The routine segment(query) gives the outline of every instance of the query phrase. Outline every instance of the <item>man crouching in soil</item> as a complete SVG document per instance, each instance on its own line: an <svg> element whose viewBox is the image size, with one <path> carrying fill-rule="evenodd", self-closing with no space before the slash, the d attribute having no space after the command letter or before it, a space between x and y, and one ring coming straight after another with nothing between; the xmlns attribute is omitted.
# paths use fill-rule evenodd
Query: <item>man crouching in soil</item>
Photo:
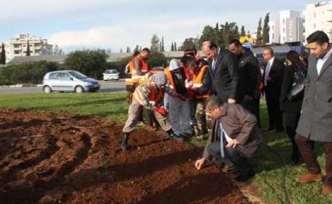
<svg viewBox="0 0 332 204"><path fill-rule="evenodd" d="M128 112L128 116L127 120L123 129L123 137L120 144L120 148L124 151L127 150L127 145L130 134L137 124L143 106L148 110L152 111L153 115L156 119L163 130L167 132L170 139L176 140L183 141L183 138L179 136L174 134L172 127L170 123L167 118L167 114L166 110L163 105L164 90L167 82L167 76L163 73L158 73L153 75L150 79L146 79L143 83L136 88L133 96L133 100L129 108Z"/></svg>
<svg viewBox="0 0 332 204"><path fill-rule="evenodd" d="M234 179L239 182L243 182L253 177L255 173L250 163L248 162L247 157L256 156L263 150L263 145L262 134L257 125L257 120L255 116L244 109L241 105L224 103L221 99L216 96L212 96L206 100L206 113L210 115L214 120L212 132L207 142L202 158L196 161L195 166L199 171L207 159L208 161L211 156L215 158L219 168L221 168L224 163L232 162L237 170L238 176Z"/></svg>

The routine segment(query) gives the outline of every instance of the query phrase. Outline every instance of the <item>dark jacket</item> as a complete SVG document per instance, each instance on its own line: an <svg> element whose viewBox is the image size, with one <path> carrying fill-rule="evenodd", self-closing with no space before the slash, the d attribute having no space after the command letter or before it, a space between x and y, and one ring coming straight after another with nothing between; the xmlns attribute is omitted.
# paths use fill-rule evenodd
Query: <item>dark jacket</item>
<svg viewBox="0 0 332 204"><path fill-rule="evenodd" d="M263 145L262 133L261 132L257 125L257 120L255 116L249 112L239 104L230 104L224 103L221 117L215 120L213 127L213 131L210 135L204 150L203 158L209 159L210 155L208 153L207 148L210 143L215 142L219 138L220 132L220 122L221 120L224 130L230 138L238 140L240 144L236 147L239 152L248 157L253 156L261 152Z"/></svg>
<svg viewBox="0 0 332 204"><path fill-rule="evenodd" d="M224 101L227 102L229 98L236 99L237 95L238 73L238 65L237 58L234 54L229 51L225 49L220 49L220 51L217 57L216 62L214 74L210 68L209 72L211 76L212 82L210 94L212 95L216 95ZM209 66L211 69L212 65L212 61L210 58L209 62Z"/></svg>
<svg viewBox="0 0 332 204"><path fill-rule="evenodd" d="M184 69L181 69L181 72L178 74L177 74L173 72L171 72L172 77L174 82L175 88L177 93L184 95L186 94L188 90L187 89L185 86L186 74L185 76ZM180 75L181 77L178 76Z"/></svg>
<svg viewBox="0 0 332 204"><path fill-rule="evenodd" d="M239 78L238 83L238 92L237 90L238 98L239 100L243 100L244 96L245 95L256 96L258 87L258 81L260 81L257 74L260 69L259 68L258 61L251 51L249 50L245 50L247 51L240 56L239 55L238 66L238 74Z"/></svg>
<svg viewBox="0 0 332 204"><path fill-rule="evenodd" d="M317 60L312 54L309 58L309 61L307 77L305 88L305 92L304 99L302 105L302 113L298 125L297 129L297 133L311 140L317 141L328 142L332 142L332 86L332 56L331 54L324 64L319 75L316 67Z"/></svg>
<svg viewBox="0 0 332 204"><path fill-rule="evenodd" d="M293 112L300 112L301 110L302 103L303 99L303 96L296 98L291 101L288 100L287 96L291 90L291 89L294 79L295 68L294 65L290 65L285 67L283 80L282 81L282 86L280 100L280 107L282 111Z"/></svg>
<svg viewBox="0 0 332 204"><path fill-rule="evenodd" d="M284 65L282 61L276 58L275 58L272 65L269 73L269 76L271 79L272 80L267 82L267 86L264 85L264 80L266 68L266 65L265 67L262 78L263 86L263 92L265 93L266 99L267 100L279 101L280 100L281 88L283 76L284 69Z"/></svg>

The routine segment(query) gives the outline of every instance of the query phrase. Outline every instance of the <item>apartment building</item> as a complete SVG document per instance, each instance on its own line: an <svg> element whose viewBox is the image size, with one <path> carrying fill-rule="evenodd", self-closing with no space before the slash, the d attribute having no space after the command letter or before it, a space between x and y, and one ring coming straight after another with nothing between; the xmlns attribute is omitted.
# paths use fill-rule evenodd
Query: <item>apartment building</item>
<svg viewBox="0 0 332 204"><path fill-rule="evenodd" d="M286 42L293 42L297 41L304 42L304 38L305 39L303 34L304 30L304 18L301 17L301 13L297 11L285 10L281 11L279 11L278 14L277 19L274 21L270 21L269 24L270 29L269 36L269 43L278 43L282 44Z"/></svg>
<svg viewBox="0 0 332 204"><path fill-rule="evenodd" d="M307 37L312 33L318 30L321 30L328 34L329 38L330 38L330 42L332 42L332 1L328 1L330 2L321 2L310 4L306 4L303 13L305 21L304 25L305 29L305 37Z"/></svg>
<svg viewBox="0 0 332 204"><path fill-rule="evenodd" d="M50 55L53 54L53 45L47 43L47 39L42 39L44 38L33 36L28 35L30 34L20 34L16 35L7 42L4 42L6 54L6 62L8 62L17 56L27 56L28 46L29 45L30 56ZM2 46L0 43L0 53L2 49Z"/></svg>

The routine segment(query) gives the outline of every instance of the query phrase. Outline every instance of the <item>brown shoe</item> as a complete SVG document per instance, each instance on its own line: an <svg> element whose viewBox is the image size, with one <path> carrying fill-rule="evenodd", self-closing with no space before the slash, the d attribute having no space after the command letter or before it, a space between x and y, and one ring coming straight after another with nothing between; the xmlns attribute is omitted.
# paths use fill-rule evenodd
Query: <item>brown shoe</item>
<svg viewBox="0 0 332 204"><path fill-rule="evenodd" d="M197 135L196 138L198 140L203 140L204 139L204 135L203 134L201 135Z"/></svg>
<svg viewBox="0 0 332 204"><path fill-rule="evenodd" d="M308 173L306 174L301 176L297 178L297 182L303 183L314 182L322 181L322 175L321 173L317 174L314 174Z"/></svg>
<svg viewBox="0 0 332 204"><path fill-rule="evenodd" d="M224 165L222 169L221 170L222 172L227 173L236 173L236 170L234 166L232 166Z"/></svg>
<svg viewBox="0 0 332 204"><path fill-rule="evenodd" d="M327 185L323 185L325 186L323 187L320 194L324 196L328 195L332 195L332 187Z"/></svg>

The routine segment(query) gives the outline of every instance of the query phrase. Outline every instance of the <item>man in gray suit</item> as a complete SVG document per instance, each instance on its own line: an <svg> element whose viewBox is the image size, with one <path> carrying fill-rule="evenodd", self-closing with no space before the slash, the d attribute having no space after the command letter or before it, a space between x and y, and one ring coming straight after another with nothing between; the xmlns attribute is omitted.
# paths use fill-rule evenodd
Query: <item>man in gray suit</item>
<svg viewBox="0 0 332 204"><path fill-rule="evenodd" d="M307 38L308 46L310 49L311 56L309 57L309 61L306 85L305 86L305 93L302 108L302 112L297 129L297 134L295 139L298 145L307 168L308 173L297 178L297 181L303 183L318 181L322 181L322 173L316 157L314 153L311 141L315 141L324 142L324 147L326 162L326 173L325 184L321 191L321 195L327 195L332 194L332 54L331 56L332 51L328 36L322 31L316 31Z"/></svg>

